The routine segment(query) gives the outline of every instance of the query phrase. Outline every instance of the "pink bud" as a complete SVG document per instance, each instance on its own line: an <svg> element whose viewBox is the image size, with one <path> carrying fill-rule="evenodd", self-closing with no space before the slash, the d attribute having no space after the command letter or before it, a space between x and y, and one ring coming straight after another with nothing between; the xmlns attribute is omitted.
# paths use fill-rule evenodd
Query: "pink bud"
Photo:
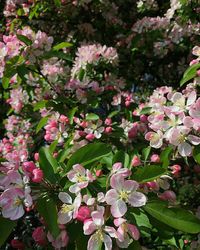
<svg viewBox="0 0 200 250"><path fill-rule="evenodd" d="M200 74L200 70L197 70L197 75L199 78Z"/></svg>
<svg viewBox="0 0 200 250"><path fill-rule="evenodd" d="M128 107L130 106L131 102L129 101L125 101L125 106Z"/></svg>
<svg viewBox="0 0 200 250"><path fill-rule="evenodd" d="M176 195L173 191L169 190L165 191L163 191L165 192L157 196L161 199L164 200L172 201L172 202L176 201Z"/></svg>
<svg viewBox="0 0 200 250"><path fill-rule="evenodd" d="M96 176L99 177L101 176L103 172L102 171L101 169L97 170L96 171Z"/></svg>
<svg viewBox="0 0 200 250"><path fill-rule="evenodd" d="M138 124L136 121L133 125L133 126L128 132L128 137L132 139L133 138L137 136L138 128Z"/></svg>
<svg viewBox="0 0 200 250"><path fill-rule="evenodd" d="M81 127L86 128L88 126L88 122L86 121L82 121L80 124Z"/></svg>
<svg viewBox="0 0 200 250"><path fill-rule="evenodd" d="M33 173L32 181L36 183L40 183L42 181L43 177L43 171L41 169L37 168L33 170L32 175Z"/></svg>
<svg viewBox="0 0 200 250"><path fill-rule="evenodd" d="M175 166L174 164L171 168L172 170L172 174L175 176L179 176L181 170L181 166L177 164Z"/></svg>
<svg viewBox="0 0 200 250"><path fill-rule="evenodd" d="M87 219L89 219L91 216L91 212L89 208L90 207L85 206L81 206L78 211L78 215L77 215L76 219L83 222Z"/></svg>
<svg viewBox="0 0 200 250"><path fill-rule="evenodd" d="M53 155L54 159L55 158L58 156L58 152L54 152Z"/></svg>
<svg viewBox="0 0 200 250"><path fill-rule="evenodd" d="M157 182L153 181L152 182L148 182L146 183L147 187L153 190L159 190L159 184Z"/></svg>
<svg viewBox="0 0 200 250"><path fill-rule="evenodd" d="M108 134L112 132L112 127L106 127L104 131L104 132Z"/></svg>
<svg viewBox="0 0 200 250"><path fill-rule="evenodd" d="M128 223L128 227L130 234L134 240L137 240L135 241L139 240L140 236L140 233L138 229L135 225L129 224Z"/></svg>
<svg viewBox="0 0 200 250"><path fill-rule="evenodd" d="M34 162L30 161L28 162L24 162L22 165L22 167L23 171L27 172L32 173L35 168L36 170L36 164L35 166Z"/></svg>
<svg viewBox="0 0 200 250"><path fill-rule="evenodd" d="M67 116L63 115L61 115L59 119L59 121L63 123L67 123L68 125L69 121L69 120Z"/></svg>
<svg viewBox="0 0 200 250"><path fill-rule="evenodd" d="M112 119L108 117L107 119L106 117L105 124L105 125L110 126L112 123Z"/></svg>
<svg viewBox="0 0 200 250"><path fill-rule="evenodd" d="M24 243L21 241L17 239L13 239L12 241L11 239L11 244L12 248L16 249L21 250L25 249Z"/></svg>
<svg viewBox="0 0 200 250"><path fill-rule="evenodd" d="M160 158L158 154L153 154L151 157L151 162L157 163L160 162Z"/></svg>
<svg viewBox="0 0 200 250"><path fill-rule="evenodd" d="M148 118L147 120L148 117L146 115L142 114L140 117L140 121L144 123L148 122Z"/></svg>
<svg viewBox="0 0 200 250"><path fill-rule="evenodd" d="M191 61L189 65L190 65L190 66L198 63L199 61L196 59L195 59Z"/></svg>
<svg viewBox="0 0 200 250"><path fill-rule="evenodd" d="M133 158L131 163L132 167L136 167L142 164L141 163L141 162L139 157L135 155Z"/></svg>
<svg viewBox="0 0 200 250"><path fill-rule="evenodd" d="M88 134L85 138L90 141L91 141L95 138L94 134Z"/></svg>
<svg viewBox="0 0 200 250"><path fill-rule="evenodd" d="M35 153L34 156L35 161L39 161L39 153Z"/></svg>
<svg viewBox="0 0 200 250"><path fill-rule="evenodd" d="M138 116L138 111L136 110L135 109L132 113L133 116Z"/></svg>
<svg viewBox="0 0 200 250"><path fill-rule="evenodd" d="M32 234L32 237L37 244L41 246L43 246L47 244L46 235L42 226L35 228Z"/></svg>

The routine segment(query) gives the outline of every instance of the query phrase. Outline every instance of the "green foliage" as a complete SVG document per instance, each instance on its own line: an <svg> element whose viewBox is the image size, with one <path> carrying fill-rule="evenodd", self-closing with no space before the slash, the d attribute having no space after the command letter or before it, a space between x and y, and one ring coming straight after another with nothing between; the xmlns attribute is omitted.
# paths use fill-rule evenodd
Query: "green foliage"
<svg viewBox="0 0 200 250"><path fill-rule="evenodd" d="M197 73L197 71L200 67L200 63L192 65L185 71L185 72L183 76L183 77L180 82L180 86L182 86L187 82L195 77Z"/></svg>
<svg viewBox="0 0 200 250"><path fill-rule="evenodd" d="M195 234L200 232L200 221L198 218L188 211L181 208L171 207L171 208L167 206L165 202L161 202L157 200L153 201L150 201L145 205L144 210L159 221L171 227L184 232L188 233Z"/></svg>
<svg viewBox="0 0 200 250"><path fill-rule="evenodd" d="M44 218L45 223L46 223L49 230L53 236L54 237L56 238L59 234L60 232L57 221L58 217L57 216L57 209L55 201L51 198L47 196L39 199L37 201L36 207L41 216Z"/></svg>
<svg viewBox="0 0 200 250"><path fill-rule="evenodd" d="M2 246L12 231L16 225L17 224L16 221L12 221L8 219L1 217L0 218L0 247Z"/></svg>
<svg viewBox="0 0 200 250"><path fill-rule="evenodd" d="M66 169L68 170L75 164L83 164L81 165L86 166L90 163L98 161L107 155L111 152L111 146L103 143L91 143L81 148L74 153L70 158L67 164Z"/></svg>

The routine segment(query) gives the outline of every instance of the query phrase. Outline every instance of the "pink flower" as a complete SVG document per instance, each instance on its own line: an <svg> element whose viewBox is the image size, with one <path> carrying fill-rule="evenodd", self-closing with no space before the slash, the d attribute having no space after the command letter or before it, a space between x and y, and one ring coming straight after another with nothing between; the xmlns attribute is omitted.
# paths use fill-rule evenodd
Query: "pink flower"
<svg viewBox="0 0 200 250"><path fill-rule="evenodd" d="M111 174L112 175L118 173L116 174L120 174L125 178L131 175L131 170L127 168L123 168L123 166L121 162L115 162L117 163L113 164Z"/></svg>
<svg viewBox="0 0 200 250"><path fill-rule="evenodd" d="M172 201L172 202L176 201L176 195L173 191L169 190L165 191L163 191L165 192L157 196L161 199L164 200Z"/></svg>
<svg viewBox="0 0 200 250"><path fill-rule="evenodd" d="M114 223L117 228L118 226L117 233L117 245L121 248L128 248L129 244L133 242L132 241L129 236L135 240L138 240L140 236L140 233L136 226L132 224L127 223L127 220L126 220L122 218L116 218L118 219L114 219Z"/></svg>
<svg viewBox="0 0 200 250"><path fill-rule="evenodd" d="M78 210L81 204L81 202L82 198L80 193L77 195L74 201L75 202L72 202L72 198L66 193L64 192L60 192L59 195L59 199L64 203L61 208L61 209L58 214L58 222L61 224L65 224L69 222L72 218L74 219L76 218L78 214Z"/></svg>
<svg viewBox="0 0 200 250"><path fill-rule="evenodd" d="M162 146L163 142L163 134L162 132L158 130L157 132L150 132L146 133L145 138L146 140L150 141L150 146L154 148L160 148Z"/></svg>
<svg viewBox="0 0 200 250"><path fill-rule="evenodd" d="M140 166L142 164L139 157L136 155L135 155L132 160L131 163L132 166L135 167Z"/></svg>
<svg viewBox="0 0 200 250"><path fill-rule="evenodd" d="M69 241L69 237L66 230L61 230L61 232L59 236L55 239L50 233L50 232L47 233L47 237L49 241L56 250L59 250L67 246Z"/></svg>
<svg viewBox="0 0 200 250"><path fill-rule="evenodd" d="M2 213L3 217L8 218L11 220L16 220L23 216L24 214L23 201L25 197L24 192L22 189L18 188L11 188L6 190L1 194L0 199L0 206L2 209Z"/></svg>
<svg viewBox="0 0 200 250"><path fill-rule="evenodd" d="M151 157L151 162L155 162L156 163L160 162L160 158L158 154L153 154Z"/></svg>
<svg viewBox="0 0 200 250"><path fill-rule="evenodd" d="M32 237L37 244L41 246L43 246L47 244L46 236L46 232L45 234L44 230L42 226L40 227L35 228L32 234Z"/></svg>
<svg viewBox="0 0 200 250"><path fill-rule="evenodd" d="M37 168L32 171L33 177L32 178L32 182L39 183L43 180L43 171L41 169Z"/></svg>
<svg viewBox="0 0 200 250"><path fill-rule="evenodd" d="M67 175L67 176L70 181L75 183L74 185L70 186L69 191L72 193L76 193L80 191L82 189L87 187L89 183L90 182L92 182L96 179L95 178L89 170L82 167L82 165L78 164L77 164L73 166L73 170L69 171Z"/></svg>
<svg viewBox="0 0 200 250"><path fill-rule="evenodd" d="M16 249L21 250L25 249L25 246L23 242L17 239L13 239L12 238L11 243L12 248Z"/></svg>
<svg viewBox="0 0 200 250"><path fill-rule="evenodd" d="M83 222L87 219L91 217L91 209L90 211L89 207L85 206L81 206L78 211L78 213L76 219Z"/></svg>
<svg viewBox="0 0 200 250"><path fill-rule="evenodd" d="M139 184L135 181L131 180L125 180L123 176L120 174L116 174L111 177L110 184L112 188L106 194L105 199L108 205L111 205L111 212L114 217L118 218L123 216L127 211L127 203L131 205L133 207L140 207L146 204L147 199L145 195L143 193L135 191L139 188Z"/></svg>
<svg viewBox="0 0 200 250"><path fill-rule="evenodd" d="M104 211L105 211L104 207L99 207L99 210L97 211L93 211L91 214L91 219L84 221L84 227L83 225L84 234L87 235L94 234L89 238L87 249L90 250L97 249L101 249L102 243L104 243L105 247L106 250L112 250L112 241L110 237L106 233L107 231L110 235L110 232L115 232L115 229L111 227L105 226L104 225Z"/></svg>

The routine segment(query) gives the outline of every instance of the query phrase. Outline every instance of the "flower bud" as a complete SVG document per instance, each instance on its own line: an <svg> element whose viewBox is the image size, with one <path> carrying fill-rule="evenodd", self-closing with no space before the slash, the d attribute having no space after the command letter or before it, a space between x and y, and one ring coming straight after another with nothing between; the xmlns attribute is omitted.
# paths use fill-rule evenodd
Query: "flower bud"
<svg viewBox="0 0 200 250"><path fill-rule="evenodd" d="M21 241L17 239L13 239L12 241L11 239L11 244L12 248L16 249L21 250L25 249L24 243Z"/></svg>
<svg viewBox="0 0 200 250"><path fill-rule="evenodd" d="M32 173L35 168L36 170L36 164L35 166L34 162L30 161L28 162L24 162L22 165L22 167L23 171L27 172Z"/></svg>
<svg viewBox="0 0 200 250"><path fill-rule="evenodd" d="M87 134L87 136L85 138L90 141L91 141L95 138L94 134Z"/></svg>
<svg viewBox="0 0 200 250"><path fill-rule="evenodd" d="M112 132L112 127L106 127L104 131L104 132L108 134Z"/></svg>
<svg viewBox="0 0 200 250"><path fill-rule="evenodd" d="M32 237L37 244L41 246L43 246L47 244L46 235L42 226L36 228L35 229L32 234Z"/></svg>
<svg viewBox="0 0 200 250"><path fill-rule="evenodd" d="M107 119L106 117L105 124L105 125L110 126L112 123L112 119L108 117Z"/></svg>
<svg viewBox="0 0 200 250"><path fill-rule="evenodd" d="M148 117L146 115L142 114L140 117L140 121L144 123L148 122L148 118L147 120Z"/></svg>
<svg viewBox="0 0 200 250"><path fill-rule="evenodd" d="M165 191L163 191L165 192L157 196L160 198L160 199L174 202L175 200L176 202L176 195L173 191L169 190Z"/></svg>
<svg viewBox="0 0 200 250"><path fill-rule="evenodd" d="M43 171L41 169L37 168L33 170L32 175L33 173L32 181L36 183L40 183L42 181L43 177Z"/></svg>
<svg viewBox="0 0 200 250"><path fill-rule="evenodd" d="M131 163L132 167L136 167L142 164L141 163L141 162L139 157L135 155L133 158Z"/></svg>
<svg viewBox="0 0 200 250"><path fill-rule="evenodd" d="M77 215L76 219L83 222L87 219L89 219L91 216L91 212L89 208L90 207L85 206L81 206L78 211L78 215Z"/></svg>
<svg viewBox="0 0 200 250"><path fill-rule="evenodd" d="M158 154L153 154L151 157L151 162L158 163L160 162L160 158Z"/></svg>
<svg viewBox="0 0 200 250"><path fill-rule="evenodd" d="M34 156L35 161L39 161L39 153L35 153Z"/></svg>

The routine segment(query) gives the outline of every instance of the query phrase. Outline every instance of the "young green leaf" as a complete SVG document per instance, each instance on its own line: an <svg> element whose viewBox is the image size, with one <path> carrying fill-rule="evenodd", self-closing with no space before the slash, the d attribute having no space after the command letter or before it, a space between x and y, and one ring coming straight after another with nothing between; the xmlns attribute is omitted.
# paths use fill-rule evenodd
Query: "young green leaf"
<svg viewBox="0 0 200 250"><path fill-rule="evenodd" d="M21 41L28 46L32 45L32 41L30 39L23 35L17 34L17 38Z"/></svg>
<svg viewBox="0 0 200 250"><path fill-rule="evenodd" d="M52 198L48 197L46 197L38 199L36 206L37 209L39 213L44 219L50 232L53 236L55 239L59 234L60 232L57 221L58 217L57 216L57 209L56 204Z"/></svg>
<svg viewBox="0 0 200 250"><path fill-rule="evenodd" d="M88 164L99 160L110 153L111 151L111 146L103 143L91 143L81 148L74 153L70 158L67 164L67 169L69 169L75 164L79 163L83 165L87 165Z"/></svg>
<svg viewBox="0 0 200 250"><path fill-rule="evenodd" d="M183 76L183 77L180 82L180 86L182 86L187 82L195 77L198 69L200 68L200 63L192 65L185 71L185 72Z"/></svg>
<svg viewBox="0 0 200 250"><path fill-rule="evenodd" d="M62 42L58 44L53 47L53 50L57 51L64 48L72 47L74 45L68 42Z"/></svg>
<svg viewBox="0 0 200 250"><path fill-rule="evenodd" d="M0 236L0 247L2 246L9 236L12 231L16 225L17 224L16 221L12 221L8 219L1 217L0 218L0 233L1 231Z"/></svg>
<svg viewBox="0 0 200 250"><path fill-rule="evenodd" d="M50 117L43 117L39 122L36 128L36 134L46 125L49 118Z"/></svg>
<svg viewBox="0 0 200 250"><path fill-rule="evenodd" d="M188 211L180 208L168 208L166 204L166 203L158 201L153 201L148 203L144 206L144 210L151 215L151 216L173 228L188 233L195 234L200 232L200 221L198 218Z"/></svg>

